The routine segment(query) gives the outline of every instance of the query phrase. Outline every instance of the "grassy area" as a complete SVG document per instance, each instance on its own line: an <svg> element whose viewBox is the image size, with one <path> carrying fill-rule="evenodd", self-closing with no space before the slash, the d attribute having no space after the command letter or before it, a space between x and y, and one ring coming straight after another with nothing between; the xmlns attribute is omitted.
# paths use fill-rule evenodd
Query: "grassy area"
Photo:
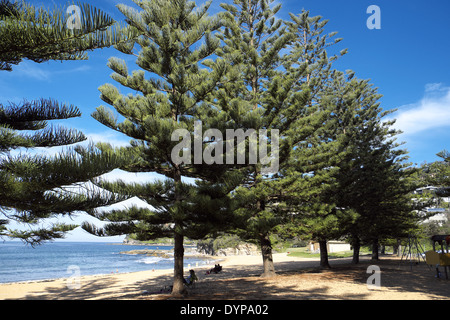
<svg viewBox="0 0 450 320"><path fill-rule="evenodd" d="M288 256L310 258L320 257L320 253L311 253L308 249L307 247L301 247L299 248L289 248L285 251L288 253ZM329 258L337 258L352 257L353 253L352 249L351 251L346 251L330 253L328 255ZM360 254L362 255L369 254L370 250L367 248L361 248Z"/></svg>

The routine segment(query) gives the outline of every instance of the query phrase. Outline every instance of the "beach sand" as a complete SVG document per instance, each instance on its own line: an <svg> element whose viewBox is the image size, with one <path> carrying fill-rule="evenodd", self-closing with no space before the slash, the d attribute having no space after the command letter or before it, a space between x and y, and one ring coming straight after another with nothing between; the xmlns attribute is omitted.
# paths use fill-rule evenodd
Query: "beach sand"
<svg viewBox="0 0 450 320"><path fill-rule="evenodd" d="M450 280L435 278L435 271L422 264L412 266L408 263L392 257L384 257L375 263L363 258L358 266L351 265L348 258L329 260L333 269L325 270L320 269L318 259L290 257L285 253L273 254L277 276L270 278L261 278L262 266L262 256L230 256L219 262L223 267L222 273L206 275L206 271L213 267L217 261L212 261L210 266L194 267L199 280L193 288L189 288L189 294L181 297L173 297L169 294L160 292L164 287L172 284L173 270L161 270L91 276L82 276L77 283L76 278L16 283L0 284L0 299L11 299L18 300L27 299L50 300L68 299L75 300L106 300L113 299L152 300L175 299L297 299L308 300L335 299L404 300L418 299L422 300L435 299L450 299ZM367 280L371 275L367 273L367 267L372 264L378 265L381 270L381 286L377 289L368 289ZM188 268L185 268L185 276L189 274Z"/></svg>

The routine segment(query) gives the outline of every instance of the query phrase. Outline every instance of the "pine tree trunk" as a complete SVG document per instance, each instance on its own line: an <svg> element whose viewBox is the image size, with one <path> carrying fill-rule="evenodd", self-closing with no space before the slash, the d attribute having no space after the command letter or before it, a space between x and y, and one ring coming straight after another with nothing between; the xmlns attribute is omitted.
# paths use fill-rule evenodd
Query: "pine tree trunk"
<svg viewBox="0 0 450 320"><path fill-rule="evenodd" d="M184 277L184 246L183 244L184 240L184 236L177 231L180 227L179 222L175 222L174 231L175 229L174 236L174 279L172 291L172 295L177 295L184 294L186 291L183 281ZM178 167L176 165L176 171L174 175L175 185L175 196L176 206L181 201L181 197L178 190L180 186L178 186L181 181L181 173Z"/></svg>
<svg viewBox="0 0 450 320"><path fill-rule="evenodd" d="M393 246L393 255L398 255L398 250L399 248L397 244Z"/></svg>
<svg viewBox="0 0 450 320"><path fill-rule="evenodd" d="M262 277L271 277L276 275L274 267L273 259L272 254L272 249L271 242L268 235L266 235L261 237L260 241L263 260L263 272Z"/></svg>
<svg viewBox="0 0 450 320"><path fill-rule="evenodd" d="M353 245L353 253L352 264L358 264L359 262L360 247L361 247L360 241L358 238L354 240Z"/></svg>
<svg viewBox="0 0 450 320"><path fill-rule="evenodd" d="M378 239L374 239L372 245L372 257L371 259L375 261L379 260L379 256L378 252L379 250L379 246Z"/></svg>
<svg viewBox="0 0 450 320"><path fill-rule="evenodd" d="M399 256L400 240L397 240L395 245L393 247L393 255L397 255Z"/></svg>
<svg viewBox="0 0 450 320"><path fill-rule="evenodd" d="M320 254L320 267L323 268L331 268L328 261L327 240L319 240Z"/></svg>
<svg viewBox="0 0 450 320"><path fill-rule="evenodd" d="M179 234L175 231L174 240L174 279L172 293L174 295L180 295L185 293L186 289L183 282L184 274L184 245L183 247L184 236Z"/></svg>

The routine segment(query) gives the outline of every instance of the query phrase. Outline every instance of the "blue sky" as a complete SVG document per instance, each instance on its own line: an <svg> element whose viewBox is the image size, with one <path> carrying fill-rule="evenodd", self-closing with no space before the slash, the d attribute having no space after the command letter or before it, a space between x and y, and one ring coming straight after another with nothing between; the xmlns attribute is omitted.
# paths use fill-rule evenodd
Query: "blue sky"
<svg viewBox="0 0 450 320"><path fill-rule="evenodd" d="M309 10L312 15L320 15L329 20L326 32L338 31L337 37L344 38L336 47L336 52L348 47L348 54L338 60L334 66L341 70L353 69L359 78L369 79L383 96L380 100L381 106L384 110L398 109L391 117L398 119L395 127L405 132L398 139L405 142L404 148L409 151L410 161L417 164L439 160L435 154L444 149L450 150L450 42L449 38L450 26L450 2L446 0L371 0L277 0L283 6L277 17L287 19L289 12L297 14L303 9ZM114 49L110 48L90 52L88 61L35 63L28 61L23 62L10 73L2 72L0 76L0 102L12 101L19 102L23 99L51 98L78 106L84 114L81 118L64 121L62 125L79 129L95 141L109 141L115 144L126 144L129 139L101 125L89 115L103 103L99 97L98 87L106 83L116 83L108 77L112 72L106 65L108 58L112 56L124 57ZM108 13L118 21L122 16L114 6L118 3L131 4L131 0L84 0ZM366 22L371 15L366 12L369 5L377 5L381 11L381 29L368 30ZM36 5L67 7L68 2L59 0L43 1L30 1ZM213 0L213 12L219 8L220 1ZM149 176L133 175L132 179L145 179ZM133 60L127 57L127 63L132 64ZM120 177L120 171L112 174Z"/></svg>

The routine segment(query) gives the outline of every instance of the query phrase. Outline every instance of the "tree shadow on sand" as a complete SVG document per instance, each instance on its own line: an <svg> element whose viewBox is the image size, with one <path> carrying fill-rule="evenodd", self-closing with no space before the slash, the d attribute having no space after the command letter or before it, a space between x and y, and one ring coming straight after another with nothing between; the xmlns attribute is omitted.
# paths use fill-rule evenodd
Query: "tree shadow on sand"
<svg viewBox="0 0 450 320"><path fill-rule="evenodd" d="M200 300L232 299L247 300L281 299L285 300L366 299L372 299L372 292L366 286L368 278L371 274L367 272L367 267L374 264L379 266L381 270L381 289L395 295L395 299L403 299L403 293L406 300L411 294L419 293L430 299L450 299L450 280L435 278L435 270L426 266L423 262L417 266L402 262L397 259L384 258L377 262L365 261L357 265L348 264L348 260L330 261L332 269L320 269L314 261L299 261L297 266L287 262L276 263L277 276L272 278L261 278L262 266L257 265L224 267L223 271L218 274L205 274L206 269L200 268L196 269L199 280L193 288L188 288L188 294L184 296L174 297L160 290L172 285L172 275L150 276L134 282L124 283L111 276L101 276L93 278L82 279L81 288L77 289L71 289L63 285L57 286L49 282L49 286L45 288L45 292L30 292L24 299L54 300L59 299L84 300L91 299L114 300L118 299L147 300L185 299Z"/></svg>
<svg viewBox="0 0 450 320"><path fill-rule="evenodd" d="M106 300L129 299L135 299L143 295L144 291L155 293L171 283L172 277L168 275L164 275L125 285L113 277L105 276L81 280L81 285L78 289L63 285L51 286L46 287L43 292L30 292L22 300L80 300L97 299Z"/></svg>
<svg viewBox="0 0 450 320"><path fill-rule="evenodd" d="M243 300L259 300L268 299L275 300L279 299L288 300L324 300L333 299L360 300L373 298L384 299L382 294L388 294L396 299L408 299L413 294L419 294L428 299L450 299L450 280L437 279L434 271L424 264L414 265L411 270L409 264L402 263L397 259L386 258L375 262L366 261L356 265L340 262L333 264L331 269L321 269L317 267L309 267L299 264L299 269L292 269L292 263L277 263L278 276L271 278L260 278L261 269L256 266L249 266L241 268L226 268L223 274L201 279L197 285L186 295L175 299L210 300L222 299ZM381 291L367 289L367 282L372 273L367 273L368 265L379 265L381 272ZM156 297L149 296L145 299L152 299ZM420 295L414 295L414 299ZM358 291L353 291L354 287Z"/></svg>

